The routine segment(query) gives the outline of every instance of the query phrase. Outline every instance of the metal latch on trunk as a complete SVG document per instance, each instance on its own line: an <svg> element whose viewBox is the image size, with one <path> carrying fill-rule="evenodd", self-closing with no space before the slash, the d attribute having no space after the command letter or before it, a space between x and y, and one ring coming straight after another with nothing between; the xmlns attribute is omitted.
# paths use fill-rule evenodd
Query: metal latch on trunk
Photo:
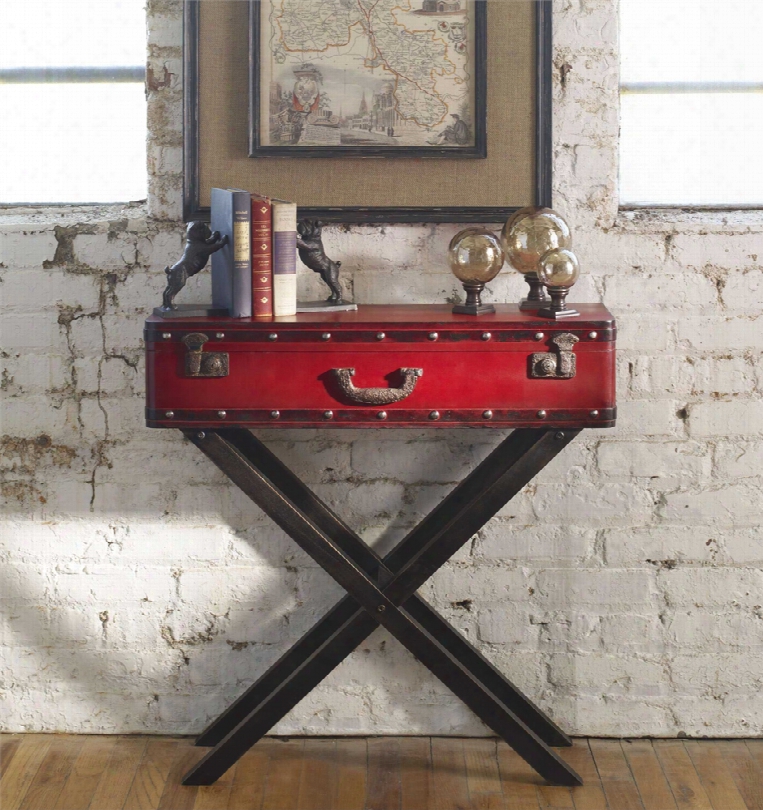
<svg viewBox="0 0 763 810"><path fill-rule="evenodd" d="M210 338L202 333L191 333L182 338L182 342L186 347L187 351L185 359L185 371L187 376L192 377L209 378L226 377L229 373L229 354L224 352L204 352L203 347Z"/></svg>
<svg viewBox="0 0 763 810"><path fill-rule="evenodd" d="M537 379L547 378L554 379L569 379L576 376L576 357L572 351L579 338L570 333L563 333L550 339L556 350L549 352L532 354L530 360L530 377Z"/></svg>

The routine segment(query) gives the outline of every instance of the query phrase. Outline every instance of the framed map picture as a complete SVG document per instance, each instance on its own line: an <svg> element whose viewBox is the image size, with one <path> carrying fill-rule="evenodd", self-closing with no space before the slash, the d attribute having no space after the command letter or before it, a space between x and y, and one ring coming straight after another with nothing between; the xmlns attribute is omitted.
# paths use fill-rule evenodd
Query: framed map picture
<svg viewBox="0 0 763 810"><path fill-rule="evenodd" d="M435 157L486 158L486 44L487 22L485 0L250 0L250 156L331 157Z"/></svg>
<svg viewBox="0 0 763 810"><path fill-rule="evenodd" d="M300 217L340 223L467 222L500 223L519 207L551 204L552 130L552 0L231 0L184 0L183 125L184 218L190 220L210 217L211 188L241 188L298 203Z"/></svg>

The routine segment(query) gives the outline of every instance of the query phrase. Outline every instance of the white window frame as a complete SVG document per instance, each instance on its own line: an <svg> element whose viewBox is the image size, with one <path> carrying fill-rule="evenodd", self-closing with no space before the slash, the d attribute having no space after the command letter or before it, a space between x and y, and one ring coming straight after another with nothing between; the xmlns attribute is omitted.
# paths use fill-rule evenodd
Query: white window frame
<svg viewBox="0 0 763 810"><path fill-rule="evenodd" d="M88 84L103 83L129 83L146 85L146 65L137 66L87 67L74 66L60 67L40 67L0 68L0 84L65 84L84 83ZM97 202L73 202L69 201L49 202L22 201L12 202L0 202L0 210L25 207L30 208L81 207L117 205L130 202L126 200L111 203Z"/></svg>
<svg viewBox="0 0 763 810"><path fill-rule="evenodd" d="M620 101L624 95L643 94L654 94L669 95L690 94L763 93L763 82L621 82L619 88ZM619 207L622 212L644 210L667 210L716 211L763 211L763 203L735 204L723 203L719 204L707 203L699 205L676 203L628 203L619 201ZM618 137L618 152L622 147L622 140Z"/></svg>

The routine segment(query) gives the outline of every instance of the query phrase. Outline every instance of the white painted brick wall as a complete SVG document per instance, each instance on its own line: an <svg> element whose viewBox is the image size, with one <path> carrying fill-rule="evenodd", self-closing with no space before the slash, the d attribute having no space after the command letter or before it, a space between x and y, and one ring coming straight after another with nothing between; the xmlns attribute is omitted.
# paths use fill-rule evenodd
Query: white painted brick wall
<svg viewBox="0 0 763 810"><path fill-rule="evenodd" d="M618 213L617 206L617 21L615 0L555 2L555 206L570 219L585 275L570 298L605 301L619 318L619 427L583 434L421 590L429 600L571 733L613 735L761 735L763 726L760 674L763 657L763 364L763 217L753 212ZM198 731L338 600L342 590L193 448L171 433L143 427L142 321L160 298L165 268L181 251L181 4L176 0L150 2L149 63L156 76L171 72L169 87L150 91L150 216L143 206L4 212L0 218L0 389L0 473L5 515L0 527L0 725L7 730L176 733ZM492 432L273 431L262 434L269 446L380 551L388 549L499 441ZM469 711L380 629L277 727L279 733L487 733ZM438 302L459 289L446 268L446 246L459 225L327 228L329 251L344 258L345 282L361 302ZM518 275L506 271L490 286L490 300L517 300L524 286ZM210 294L208 273L189 283L185 300L203 301ZM316 279L305 272L299 288L315 296Z"/></svg>
<svg viewBox="0 0 763 810"><path fill-rule="evenodd" d="M730 401L713 401L699 403L691 408L690 428L693 435L699 438L703 437L734 436L742 438L748 437L753 438L763 434L763 412L757 395L751 398L737 399Z"/></svg>

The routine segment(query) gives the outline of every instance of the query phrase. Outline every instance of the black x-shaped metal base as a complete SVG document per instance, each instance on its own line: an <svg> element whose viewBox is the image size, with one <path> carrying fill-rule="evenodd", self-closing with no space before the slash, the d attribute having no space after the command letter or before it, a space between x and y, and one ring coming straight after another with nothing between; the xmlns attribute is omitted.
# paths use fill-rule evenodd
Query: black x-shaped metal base
<svg viewBox="0 0 763 810"><path fill-rule="evenodd" d="M184 434L347 591L347 595L203 732L195 744L213 747L183 779L185 785L211 785L316 686L381 624L468 706L473 712L551 784L573 786L582 784L581 777L550 748L572 744L566 734L415 592L578 434L580 430L516 429L382 560L255 437L245 429L184 430Z"/></svg>

